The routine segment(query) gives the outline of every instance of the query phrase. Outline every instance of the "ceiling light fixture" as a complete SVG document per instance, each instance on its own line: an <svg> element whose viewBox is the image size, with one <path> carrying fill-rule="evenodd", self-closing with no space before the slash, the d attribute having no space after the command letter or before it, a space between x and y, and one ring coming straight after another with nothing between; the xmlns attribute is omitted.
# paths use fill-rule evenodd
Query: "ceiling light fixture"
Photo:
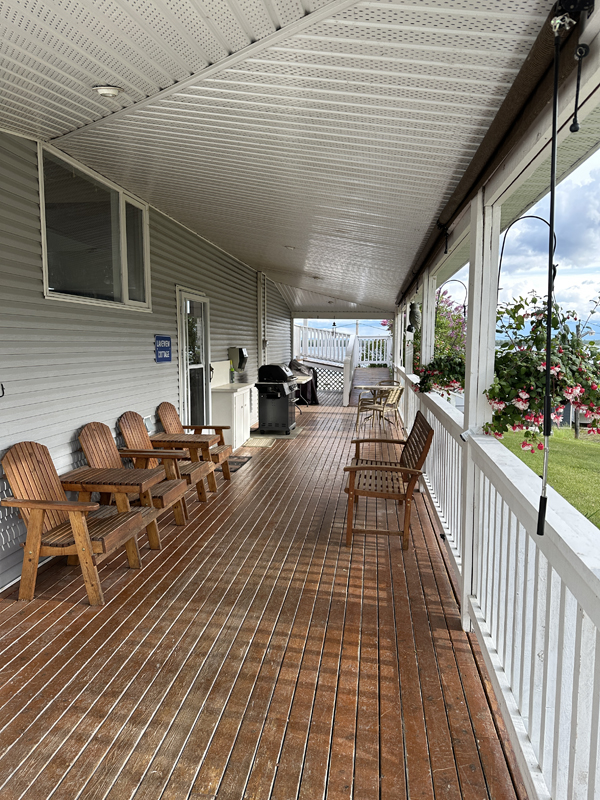
<svg viewBox="0 0 600 800"><path fill-rule="evenodd" d="M104 97L116 97L120 93L124 91L122 87L108 85L92 86L92 88L99 94Z"/></svg>

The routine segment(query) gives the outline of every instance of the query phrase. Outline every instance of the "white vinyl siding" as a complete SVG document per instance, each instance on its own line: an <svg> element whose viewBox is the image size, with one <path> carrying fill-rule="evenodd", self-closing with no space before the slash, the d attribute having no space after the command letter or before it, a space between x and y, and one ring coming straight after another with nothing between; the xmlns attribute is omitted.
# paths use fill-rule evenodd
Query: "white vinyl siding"
<svg viewBox="0 0 600 800"><path fill-rule="evenodd" d="M292 318L291 311L277 287L271 280L266 280L267 300L267 324L266 324L268 344L268 363L289 363L292 357Z"/></svg>
<svg viewBox="0 0 600 800"><path fill-rule="evenodd" d="M205 293L210 300L212 361L227 360L227 346L246 346L249 352L248 378L254 381L257 369L257 297L256 272L158 212L150 211L150 240L152 312L142 314L130 309L69 303L44 298L36 143L0 133L0 329L2 340L0 379L6 394L0 401L0 458L10 446L25 439L47 444L60 474L83 462L76 435L83 425L97 419L114 428L120 414L129 409L154 417L157 405L164 399L178 404L176 284ZM14 511L0 508L0 588L20 575L24 528ZM173 362L157 365L154 359L154 334L172 336ZM9 492L0 475L0 496Z"/></svg>

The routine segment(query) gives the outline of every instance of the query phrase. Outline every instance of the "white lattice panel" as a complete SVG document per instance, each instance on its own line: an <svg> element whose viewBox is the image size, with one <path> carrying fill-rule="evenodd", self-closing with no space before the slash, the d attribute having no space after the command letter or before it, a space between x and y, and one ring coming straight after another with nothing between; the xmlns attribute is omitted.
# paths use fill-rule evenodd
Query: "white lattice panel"
<svg viewBox="0 0 600 800"><path fill-rule="evenodd" d="M0 7L0 23L8 33L2 44L8 70L2 102L9 124L48 138L82 128L55 143L281 283L371 308L390 308L397 290L485 134L551 8L551 0L472 0L333 2L328 5L314 0L97 0L16 0ZM126 91L114 101L94 97L88 87L103 81L124 86Z"/></svg>

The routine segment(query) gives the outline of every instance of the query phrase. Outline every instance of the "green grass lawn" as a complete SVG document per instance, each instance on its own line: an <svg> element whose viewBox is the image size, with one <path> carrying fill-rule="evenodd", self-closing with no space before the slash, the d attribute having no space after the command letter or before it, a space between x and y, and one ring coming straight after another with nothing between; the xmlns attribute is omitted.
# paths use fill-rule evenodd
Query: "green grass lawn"
<svg viewBox="0 0 600 800"><path fill-rule="evenodd" d="M570 428L555 429L550 442L550 448L548 482L551 486L598 527L600 527L600 435L589 436L583 429L579 440L575 440L573 432ZM502 440L503 444L538 474L542 474L543 464L543 451L537 451L533 454L521 450L522 432L507 432Z"/></svg>

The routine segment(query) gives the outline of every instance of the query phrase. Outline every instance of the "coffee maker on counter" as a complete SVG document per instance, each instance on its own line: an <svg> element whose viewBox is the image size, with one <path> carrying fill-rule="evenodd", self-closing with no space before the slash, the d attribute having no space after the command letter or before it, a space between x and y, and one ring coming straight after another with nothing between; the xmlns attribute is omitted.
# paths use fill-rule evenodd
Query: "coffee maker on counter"
<svg viewBox="0 0 600 800"><path fill-rule="evenodd" d="M246 348L240 347L228 347L228 357L233 367L236 372L244 372L248 358L248 353Z"/></svg>

